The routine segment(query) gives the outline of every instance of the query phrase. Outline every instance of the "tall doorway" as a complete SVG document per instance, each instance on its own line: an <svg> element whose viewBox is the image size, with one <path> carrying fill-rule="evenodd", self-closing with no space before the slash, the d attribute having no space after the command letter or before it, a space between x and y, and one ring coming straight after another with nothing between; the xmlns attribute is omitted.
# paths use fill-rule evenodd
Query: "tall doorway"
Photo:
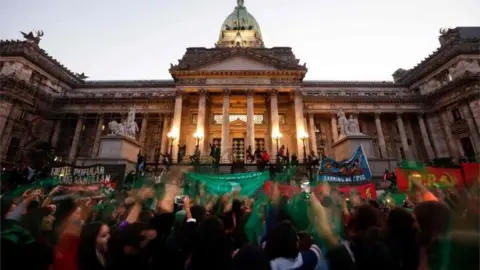
<svg viewBox="0 0 480 270"><path fill-rule="evenodd" d="M245 159L245 151L244 138L233 138L232 143L232 149L233 161L244 161Z"/></svg>
<svg viewBox="0 0 480 270"><path fill-rule="evenodd" d="M470 157L474 157L475 155L475 151L473 147L472 143L470 139L470 137L464 137L460 139L460 141L461 145L464 151L465 156Z"/></svg>

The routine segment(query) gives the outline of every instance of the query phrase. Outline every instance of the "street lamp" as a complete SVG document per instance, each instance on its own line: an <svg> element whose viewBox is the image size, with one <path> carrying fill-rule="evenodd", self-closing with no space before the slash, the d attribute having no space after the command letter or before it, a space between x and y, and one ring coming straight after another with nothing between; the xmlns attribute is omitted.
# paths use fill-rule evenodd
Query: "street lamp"
<svg viewBox="0 0 480 270"><path fill-rule="evenodd" d="M278 131L274 131L272 137L276 142L277 149L277 153L279 149L279 140L282 136L282 134Z"/></svg>
<svg viewBox="0 0 480 270"><path fill-rule="evenodd" d="M202 134L198 131L196 131L193 136L194 136L194 137L196 140L196 145L199 146L200 139L201 141L203 137Z"/></svg>
<svg viewBox="0 0 480 270"><path fill-rule="evenodd" d="M167 136L170 140L170 156L173 157L173 141L177 138L176 133L172 128L172 132L171 130L167 135Z"/></svg>
<svg viewBox="0 0 480 270"><path fill-rule="evenodd" d="M308 139L308 135L304 132L299 136L300 141L301 139L303 144L304 163L305 163L307 159L306 150L306 145L305 141Z"/></svg>

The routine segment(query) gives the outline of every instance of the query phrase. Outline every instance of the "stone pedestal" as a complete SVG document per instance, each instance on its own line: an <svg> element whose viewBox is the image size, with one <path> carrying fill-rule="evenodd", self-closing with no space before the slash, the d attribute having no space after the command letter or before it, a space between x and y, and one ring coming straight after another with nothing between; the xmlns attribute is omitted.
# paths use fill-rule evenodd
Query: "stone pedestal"
<svg viewBox="0 0 480 270"><path fill-rule="evenodd" d="M132 162L137 162L137 157L141 147L140 143L134 139L129 137L116 135L108 135L100 138L100 148L98 158L122 158Z"/></svg>
<svg viewBox="0 0 480 270"><path fill-rule="evenodd" d="M139 142L132 138L124 136L118 135L107 135L100 138L100 143L98 157L92 158L77 158L76 165L79 166L89 166L97 164L113 165L124 164L126 165L126 174L135 169L137 161L138 154L141 148Z"/></svg>
<svg viewBox="0 0 480 270"><path fill-rule="evenodd" d="M372 138L366 135L358 135L342 135L337 141L333 143L332 147L335 158L338 161L351 158L360 145L363 149L368 161L370 169L374 178L379 178L383 177L385 170L393 171L397 166L397 160L392 158L380 158L376 157L374 153L373 146Z"/></svg>
<svg viewBox="0 0 480 270"><path fill-rule="evenodd" d="M335 157L336 160L341 161L339 160L349 159L358 148L358 147L362 146L365 154L369 158L374 157L372 138L366 135L350 135L346 136L342 135L336 142L334 142L332 146Z"/></svg>

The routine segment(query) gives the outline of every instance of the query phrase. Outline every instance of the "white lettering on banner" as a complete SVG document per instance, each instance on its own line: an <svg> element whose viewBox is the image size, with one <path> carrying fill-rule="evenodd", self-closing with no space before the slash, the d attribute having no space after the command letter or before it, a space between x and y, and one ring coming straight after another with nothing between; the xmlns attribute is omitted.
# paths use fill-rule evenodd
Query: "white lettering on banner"
<svg viewBox="0 0 480 270"><path fill-rule="evenodd" d="M73 167L66 167L56 168L52 168L51 175L54 179L54 185L94 185L99 184L106 179L110 180L111 176L105 174L105 170L103 166L90 167L86 168L71 168ZM74 170L72 174L72 169Z"/></svg>
<svg viewBox="0 0 480 270"><path fill-rule="evenodd" d="M367 179L364 174L361 175L357 175L344 177L334 176L321 176L321 178L323 181L330 182L349 183L354 182L359 182L366 181Z"/></svg>

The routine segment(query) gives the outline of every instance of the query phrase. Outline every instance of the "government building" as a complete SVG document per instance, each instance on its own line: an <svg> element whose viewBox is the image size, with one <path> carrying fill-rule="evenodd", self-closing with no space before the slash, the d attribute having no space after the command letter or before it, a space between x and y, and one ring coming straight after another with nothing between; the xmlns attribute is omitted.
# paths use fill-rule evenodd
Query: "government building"
<svg viewBox="0 0 480 270"><path fill-rule="evenodd" d="M267 47L256 19L250 14L242 1L237 1L234 11L223 21L215 48L189 47L179 61L168 68L172 79L158 80L134 80L94 81L79 73L71 71L40 47L43 32L23 33L24 40L0 40L0 156L2 164L27 163L38 157L41 152L52 152L56 159L71 164L86 158L95 158L99 153L100 138L108 134L110 121L122 122L129 110L134 107L138 128L137 139L147 160L152 163L156 150L163 154L172 152L175 162L179 149L184 149L187 156L192 154L198 144L203 157L208 156L211 144L217 144L221 149L223 163L244 159L247 147L264 149L274 158L278 147L284 145L290 155L295 154L300 158L313 151L319 155L334 156L332 146L339 137L337 113L340 109L357 121L360 132L372 137L374 156L381 159L429 161L444 158L458 160L463 157L478 157L480 153L480 27L461 27L440 30L439 47L415 66L393 71L393 81L347 81L304 81L308 68L294 54L290 47Z"/></svg>

